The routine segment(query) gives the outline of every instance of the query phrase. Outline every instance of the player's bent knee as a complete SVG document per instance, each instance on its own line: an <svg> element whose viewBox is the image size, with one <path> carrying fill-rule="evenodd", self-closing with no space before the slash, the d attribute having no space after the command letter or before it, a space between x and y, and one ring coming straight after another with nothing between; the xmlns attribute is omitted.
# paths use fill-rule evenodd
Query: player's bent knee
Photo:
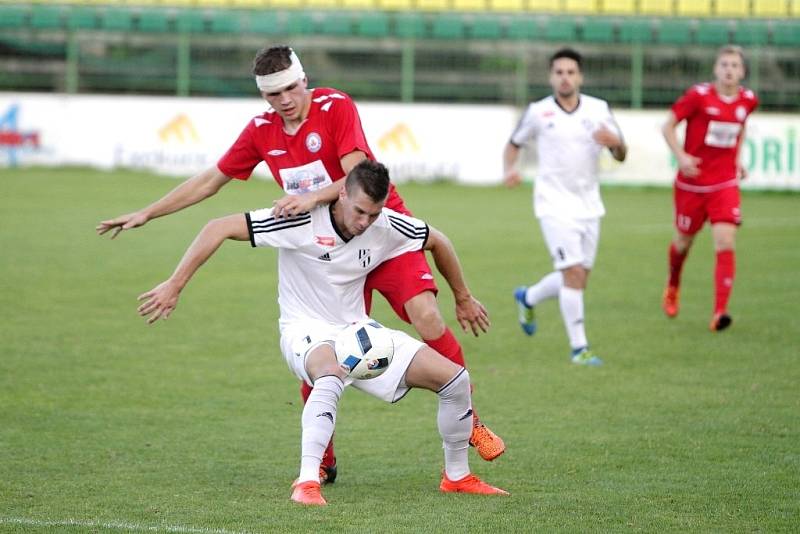
<svg viewBox="0 0 800 534"><path fill-rule="evenodd" d="M434 350L427 346L422 346L414 357L406 372L405 381L408 386L422 388L437 392L457 375L463 368L463 367L449 360Z"/></svg>
<svg viewBox="0 0 800 534"><path fill-rule="evenodd" d="M584 289L586 285L587 271L582 265L573 265L562 270L563 284L567 287L575 289Z"/></svg>
<svg viewBox="0 0 800 534"><path fill-rule="evenodd" d="M421 296L415 297L406 304L406 311L412 324L423 339L430 340L437 339L443 335L445 330L445 324L437 305L435 298L432 293L426 292L431 298Z"/></svg>
<svg viewBox="0 0 800 534"><path fill-rule="evenodd" d="M306 357L305 366L309 378L313 381L323 376L336 376L343 380L346 374L339 365L332 346L326 343L324 343L310 351Z"/></svg>
<svg viewBox="0 0 800 534"><path fill-rule="evenodd" d="M686 252L692 245L694 239L694 235L685 234L681 233L677 233L674 239L673 238L673 243L677 251L682 254Z"/></svg>
<svg viewBox="0 0 800 534"><path fill-rule="evenodd" d="M438 395L444 399L467 399L471 396L470 375L466 368L460 368L450 379L441 386L437 392Z"/></svg>

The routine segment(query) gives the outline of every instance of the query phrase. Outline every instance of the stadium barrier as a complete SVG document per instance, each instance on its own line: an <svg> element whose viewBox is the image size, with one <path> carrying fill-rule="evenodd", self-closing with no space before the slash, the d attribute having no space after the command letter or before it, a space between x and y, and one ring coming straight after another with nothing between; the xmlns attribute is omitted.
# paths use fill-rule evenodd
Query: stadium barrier
<svg viewBox="0 0 800 534"><path fill-rule="evenodd" d="M746 33L753 40L752 44L782 46L800 46L800 18L788 9L782 14L774 13L768 17L703 14L688 8L676 13L641 12L627 15L582 11L559 13L559 11L510 13L469 10L463 13L446 5L440 10L374 11L367 5L355 10L344 9L338 5L310 5L295 9L273 5L261 10L241 10L221 8L212 4L208 8L159 6L34 4L5 4L0 0L0 29L43 31L141 32L147 34L186 33L200 35L210 34L309 35L323 34L373 38L408 37L411 25L414 38L451 39L475 38L491 40L520 39L578 41L607 43L622 42L621 34L640 35L644 41L689 44L726 44ZM688 0L688 6L697 6L697 0Z"/></svg>
<svg viewBox="0 0 800 534"><path fill-rule="evenodd" d="M340 86L358 99L523 104L548 88L541 75L548 53L565 44L577 46L586 57L586 73L595 94L620 107L665 107L687 86L708 76L713 58L710 48L731 42L746 46L750 62L747 84L760 95L762 109L789 110L800 109L800 54L800 18L767 16L776 11L760 10L761 17L705 17L694 14L689 3L682 8L687 16L675 17L643 0L636 2L638 17L604 12L582 14L581 5L607 5L611 2L552 2L554 12L530 12L533 0L525 1L519 12L410 10L414 4L395 10L348 9L363 1L308 0L304 3L211 1L87 2L65 4L0 2L0 91L244 96L252 94L252 86L243 75L255 49L267 43L287 42L299 48L316 84ZM456 0L431 1L426 6L452 6ZM463 5L473 5L473 0L457 0ZM623 0L614 9L623 10Z"/></svg>
<svg viewBox="0 0 800 534"><path fill-rule="evenodd" d="M120 7L138 9L192 9L196 10L219 9L238 11L277 9L305 10L312 9L353 10L398 12L409 11L432 12L499 13L564 14L569 15L659 16L670 17L677 16L742 18L759 17L780 19L800 16L800 1L796 0L452 0L124 0L62 0L56 3L43 0L24 2L17 0L0 0L0 4L7 4L25 7L53 4L60 8L68 7L78 10L86 8L113 8Z"/></svg>
<svg viewBox="0 0 800 534"><path fill-rule="evenodd" d="M0 167L40 165L86 165L99 168L132 168L185 177L214 164L250 119L264 111L265 103L259 99L228 99L151 97L83 96L0 92ZM378 159L387 164L395 181L447 179L473 185L493 185L501 182L501 152L521 112L513 106L394 104L362 102L359 107L367 137ZM751 174L742 187L757 189L800 190L800 117L796 115L757 113L748 120L747 135L741 157ZM614 161L605 150L599 164L603 183L639 185L669 185L676 167L659 132L666 112L618 110L615 114L629 145L629 157L623 165ZM535 162L526 160L524 172L530 179L535 173ZM261 165L257 174L268 177L265 166Z"/></svg>

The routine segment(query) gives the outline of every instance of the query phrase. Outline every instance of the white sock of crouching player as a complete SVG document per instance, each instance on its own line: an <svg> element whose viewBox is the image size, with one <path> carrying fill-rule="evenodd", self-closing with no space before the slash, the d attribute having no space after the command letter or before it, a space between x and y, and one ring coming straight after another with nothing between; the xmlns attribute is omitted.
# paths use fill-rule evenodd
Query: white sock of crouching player
<svg viewBox="0 0 800 534"><path fill-rule="evenodd" d="M545 300L557 297L562 286L562 281L563 277L561 271L555 271L546 275L536 284L527 288L525 298L526 303L530 306L535 306Z"/></svg>
<svg viewBox="0 0 800 534"><path fill-rule="evenodd" d="M468 462L468 454L469 440L472 429L472 412L469 375L466 369L462 369L459 373L437 392L439 399L439 407L437 419L439 431L443 441L445 460L445 472L448 479L454 481L462 479L470 473Z"/></svg>
<svg viewBox="0 0 800 534"><path fill-rule="evenodd" d="M562 316L567 332L571 348L576 349L586 347L588 344L585 333L584 322L584 313L583 290L562 286L559 292L559 302Z"/></svg>
<svg viewBox="0 0 800 534"><path fill-rule="evenodd" d="M331 375L321 377L317 379L305 405L302 415L301 466L298 482L312 481L319 481L319 469L324 452L333 434L336 420L338 403L344 388L342 380L336 376Z"/></svg>

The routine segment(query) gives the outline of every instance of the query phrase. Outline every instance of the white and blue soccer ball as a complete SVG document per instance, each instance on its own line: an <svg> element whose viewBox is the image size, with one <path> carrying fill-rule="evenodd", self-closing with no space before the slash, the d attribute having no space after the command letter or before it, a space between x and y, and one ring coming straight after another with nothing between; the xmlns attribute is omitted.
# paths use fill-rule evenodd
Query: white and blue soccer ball
<svg viewBox="0 0 800 534"><path fill-rule="evenodd" d="M371 319L366 319L352 324L340 332L335 341L335 350L337 359L342 369L351 377L355 379L372 379L384 373L391 363L394 353L394 344L390 330Z"/></svg>

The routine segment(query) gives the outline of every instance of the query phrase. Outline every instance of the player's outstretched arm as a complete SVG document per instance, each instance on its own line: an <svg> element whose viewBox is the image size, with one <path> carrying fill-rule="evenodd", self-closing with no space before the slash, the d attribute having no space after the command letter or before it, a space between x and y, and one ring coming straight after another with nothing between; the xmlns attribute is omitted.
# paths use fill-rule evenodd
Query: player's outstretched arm
<svg viewBox="0 0 800 534"><path fill-rule="evenodd" d="M170 278L161 283L152 289L140 295L138 299L141 303L137 310L140 316L147 317L147 323L151 324L160 319L167 319L177 305L180 293L195 273L215 252L226 239L231 239L243 241L249 239L246 217L242 214L235 214L230 216L210 221L201 231L187 250Z"/></svg>
<svg viewBox="0 0 800 534"><path fill-rule="evenodd" d="M229 182L230 178L225 175L215 166L199 173L185 181L157 201L140 210L102 221L96 227L96 231L100 236L112 230L111 238L113 239L122 231L142 226L152 219L173 213L203 200L217 193L222 186Z"/></svg>
<svg viewBox="0 0 800 534"><path fill-rule="evenodd" d="M467 286L459 260L451 241L442 233L434 228L430 227L425 249L431 252L437 269L445 279L453 292L456 305L456 317L464 332L471 331L477 337L481 331L487 332L490 325L487 309L477 300L473 297Z"/></svg>
<svg viewBox="0 0 800 534"><path fill-rule="evenodd" d="M339 197L339 193L344 185L345 179L340 179L335 181L331 184L319 190L297 195L286 195L277 200L273 204L273 214L276 218L289 217L297 215L311 210L318 205L332 203ZM353 151L340 158L340 163L344 171L346 176L355 165L367 158L366 153L359 151Z"/></svg>

